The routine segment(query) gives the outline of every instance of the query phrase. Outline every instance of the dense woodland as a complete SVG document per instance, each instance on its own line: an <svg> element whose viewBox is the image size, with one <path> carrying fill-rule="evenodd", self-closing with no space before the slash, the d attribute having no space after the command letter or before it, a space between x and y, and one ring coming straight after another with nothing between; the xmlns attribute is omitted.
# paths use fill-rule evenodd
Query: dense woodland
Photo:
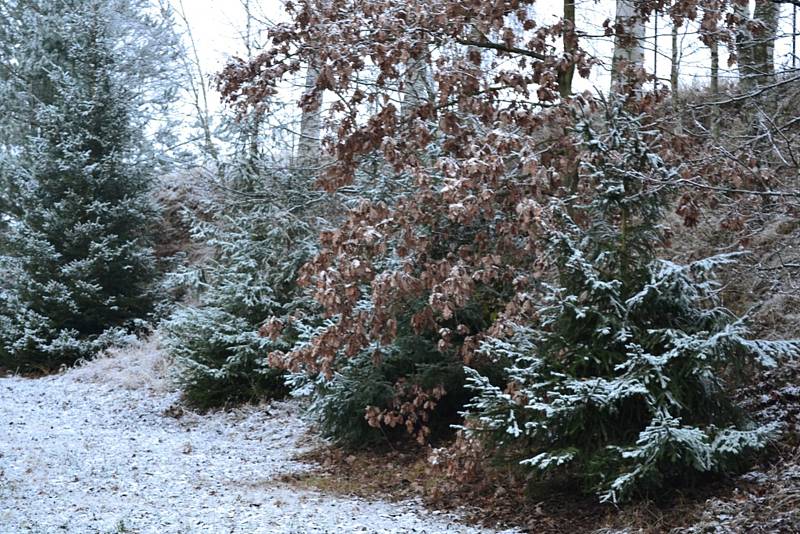
<svg viewBox="0 0 800 534"><path fill-rule="evenodd" d="M800 528L797 469L800 402L800 61L796 48L798 4L793 0L607 0L615 16L601 21L592 2L405 0L297 0L284 2L276 22L264 15L276 6L245 0L244 57L232 57L221 72L205 73L197 52L190 4L132 0L6 0L0 4L0 371L33 376L56 372L140 337L156 336L167 353L187 407L206 411L290 396L302 397L331 458L365 458L375 466L401 454L408 478L427 477L421 491L435 506L479 502L487 515L536 531L592 528L612 514L622 526L660 531L673 527L703 531L704 513L726 515L718 531L792 532ZM752 502L740 474L766 471L776 480ZM548 493L563 503L535 522ZM738 494L746 505L729 511Z"/></svg>

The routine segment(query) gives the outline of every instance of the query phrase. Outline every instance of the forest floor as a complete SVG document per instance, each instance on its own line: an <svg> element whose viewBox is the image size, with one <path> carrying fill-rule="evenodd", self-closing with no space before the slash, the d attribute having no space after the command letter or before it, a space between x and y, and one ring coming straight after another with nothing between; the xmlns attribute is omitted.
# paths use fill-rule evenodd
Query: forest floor
<svg viewBox="0 0 800 534"><path fill-rule="evenodd" d="M740 394L743 406L759 418L783 421L787 433L766 458L745 475L715 482L655 503L640 503L620 509L599 504L594 496L582 496L572 488L550 487L533 496L522 480L514 482L500 473L487 472L471 484L464 484L431 464L432 451L422 448L375 453L342 451L318 441L300 416L303 406L294 400L199 414L185 408L169 376L169 366L153 340L115 352L60 374L40 378L0 377L0 534L35 533L164 533L423 533L534 532L538 533L731 532L800 532L800 362L791 362L767 373ZM500 530L514 524L521 530Z"/></svg>
<svg viewBox="0 0 800 534"><path fill-rule="evenodd" d="M459 514L427 511L418 500L391 502L302 488L291 482L316 466L296 459L314 444L298 414L301 407L295 402L277 402L200 415L180 406L179 397L164 375L166 367L153 343L117 352L61 374L40 378L0 377L0 530L4 533L321 533L475 533L488 531L461 523Z"/></svg>

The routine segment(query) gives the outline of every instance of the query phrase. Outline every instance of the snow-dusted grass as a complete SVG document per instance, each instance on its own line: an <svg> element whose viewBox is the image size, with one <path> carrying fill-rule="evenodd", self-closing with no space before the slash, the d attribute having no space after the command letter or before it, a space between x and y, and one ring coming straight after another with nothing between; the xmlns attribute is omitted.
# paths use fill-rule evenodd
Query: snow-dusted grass
<svg viewBox="0 0 800 534"><path fill-rule="evenodd" d="M0 379L0 530L4 533L99 533L122 532L149 533L208 533L481 532L461 524L449 514L433 514L414 502L392 503L337 497L295 488L279 481L279 475L309 468L292 459L303 447L298 443L306 431L296 403L286 402L201 415L175 409L179 399L168 378L168 367L154 340L116 351L60 375L36 379L13 377Z"/></svg>
<svg viewBox="0 0 800 534"><path fill-rule="evenodd" d="M145 340L135 341L126 347L111 348L92 360L84 363L71 370L69 374L71 380L77 382L88 382L124 388L130 390L139 390L143 389L162 394L175 391L176 387L171 375L171 365L169 359L160 349L158 336L154 335Z"/></svg>

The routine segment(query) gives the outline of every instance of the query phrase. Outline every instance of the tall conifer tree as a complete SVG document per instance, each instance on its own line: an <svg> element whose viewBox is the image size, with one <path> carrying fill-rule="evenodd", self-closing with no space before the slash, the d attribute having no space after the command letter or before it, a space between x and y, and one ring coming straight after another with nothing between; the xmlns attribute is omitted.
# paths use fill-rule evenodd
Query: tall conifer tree
<svg viewBox="0 0 800 534"><path fill-rule="evenodd" d="M5 280L0 292L0 365L20 369L47 369L93 355L119 333L147 317L153 306L153 287L156 271L147 233L154 215L147 195L153 171L146 133L155 93L153 83L161 71L154 61L169 62L172 41L163 38L165 25L147 13L147 3L106 0L15 0L1 7L5 38L0 55L0 131L4 132L0 153L0 181L4 186L1 205L8 228L2 235L0 266Z"/></svg>

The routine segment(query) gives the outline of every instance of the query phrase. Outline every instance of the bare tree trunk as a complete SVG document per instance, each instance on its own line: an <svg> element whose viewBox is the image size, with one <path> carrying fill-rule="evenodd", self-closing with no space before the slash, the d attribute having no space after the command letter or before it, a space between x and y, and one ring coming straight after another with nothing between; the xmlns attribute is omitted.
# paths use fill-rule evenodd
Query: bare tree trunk
<svg viewBox="0 0 800 534"><path fill-rule="evenodd" d="M671 57L670 80L671 96L673 107L677 105L678 95L678 91L680 54L680 50L678 44L678 25L673 21L671 31Z"/></svg>
<svg viewBox="0 0 800 534"><path fill-rule="evenodd" d="M320 114L322 101L322 95L318 93L303 109L301 117L300 138L297 146L296 165L302 169L307 170L317 164L320 156L321 118ZM306 96L314 91L319 73L316 66L309 64L307 67L304 88Z"/></svg>
<svg viewBox="0 0 800 534"><path fill-rule="evenodd" d="M774 76L774 47L778 29L779 15L779 5L772 0L755 0L755 7L752 20L747 2L733 2L734 12L737 17L736 46L739 67L740 83L742 90L747 91L758 85L762 85L770 82ZM751 31L750 27L757 28Z"/></svg>
<svg viewBox="0 0 800 534"><path fill-rule="evenodd" d="M260 127L263 115L263 111L256 108L247 119L248 123L245 132L248 148L248 164L253 170L259 158L259 141ZM244 0L244 4L246 19L246 32L244 37L246 50L248 59L253 56L253 42L252 27L253 15L251 11L250 0Z"/></svg>
<svg viewBox="0 0 800 534"><path fill-rule="evenodd" d="M719 43L716 32L710 44L711 63L710 82L710 91L716 101L719 94ZM717 138L719 134L719 109L717 105L714 105L711 110L711 124L710 130L714 138Z"/></svg>
<svg viewBox="0 0 800 534"><path fill-rule="evenodd" d="M423 102L430 100L433 92L432 87L432 79L427 64L424 59L416 60L409 60L405 76L403 82L403 91L404 95L400 110L402 115L407 115L414 109L418 107Z"/></svg>
<svg viewBox="0 0 800 534"><path fill-rule="evenodd" d="M713 96L718 96L719 92L719 43L716 36L710 45L711 62L710 79L710 89Z"/></svg>
<svg viewBox="0 0 800 534"><path fill-rule="evenodd" d="M641 72L643 71L644 59L643 40L645 36L645 25L642 17L636 10L635 0L617 0L616 9L615 26L623 29L615 35L614 51L612 61L612 71L611 92L623 92L628 88L641 86Z"/></svg>
<svg viewBox="0 0 800 534"><path fill-rule="evenodd" d="M792 46L791 44L792 52L792 69L796 69L797 53L796 45L797 29L797 5L793 5L792 20Z"/></svg>
<svg viewBox="0 0 800 534"><path fill-rule="evenodd" d="M735 39L740 88L744 91L748 91L752 87L754 82L753 49L753 37L747 25L750 21L750 12L748 2L733 1L733 7L734 13L738 20L736 27Z"/></svg>
<svg viewBox="0 0 800 534"><path fill-rule="evenodd" d="M756 77L756 83L760 85L770 83L774 76L774 47L778 29L779 11L779 5L772 0L755 0L754 18L762 27L755 37L755 42L753 52L753 60Z"/></svg>
<svg viewBox="0 0 800 534"><path fill-rule="evenodd" d="M563 18L564 23L562 39L563 43L565 57L568 63L565 69L559 71L558 78L559 93L562 98L568 97L572 92L572 84L575 68L575 59L574 55L577 49L577 37L575 31L575 0L564 0L563 7L564 11Z"/></svg>
<svg viewBox="0 0 800 534"><path fill-rule="evenodd" d="M653 51L653 77L654 83L653 90L656 91L658 90L659 81L658 76L658 58L659 50L658 41L659 31L658 27L659 15L658 11L654 11L654 28Z"/></svg>
<svg viewBox="0 0 800 534"><path fill-rule="evenodd" d="M678 39L679 31L679 26L673 19L671 27L671 34L670 77L671 104L676 117L680 117L679 108L679 80L681 56L681 50ZM681 135L683 131L681 119L675 122L675 133Z"/></svg>
<svg viewBox="0 0 800 534"><path fill-rule="evenodd" d="M178 15L184 23L192 54L192 59L183 58L189 84L194 100L193 104L199 124L203 133L204 144L202 150L214 161L219 171L219 153L214 143L211 128L211 116L208 105L208 96L206 88L206 77L202 68L196 44L182 0L178 0Z"/></svg>

